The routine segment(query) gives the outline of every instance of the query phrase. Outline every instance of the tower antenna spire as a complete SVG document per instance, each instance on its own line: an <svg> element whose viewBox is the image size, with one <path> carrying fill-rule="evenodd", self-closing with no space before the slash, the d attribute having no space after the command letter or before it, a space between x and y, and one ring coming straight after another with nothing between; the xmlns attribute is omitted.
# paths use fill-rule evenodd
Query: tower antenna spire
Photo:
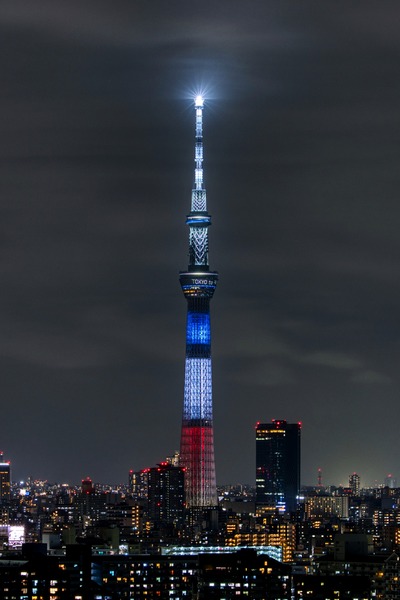
<svg viewBox="0 0 400 600"><path fill-rule="evenodd" d="M211 224L211 218L207 211L207 206L206 191L204 187L203 166L203 113L204 101L203 96L197 95L195 99L195 153L194 186L192 190L191 203L191 211L187 217L186 223L189 225L189 260L188 271L196 271L199 267L208 270L208 228Z"/></svg>
<svg viewBox="0 0 400 600"><path fill-rule="evenodd" d="M206 193L203 180L203 115L204 99L200 94L195 97L195 160L194 183L191 199L191 211L187 216L186 223L189 227L189 262L187 271L180 272L180 283L187 302L186 349L184 399L181 438L180 463L186 470L185 482L186 504L191 508L216 507L217 503L213 431L210 312L209 305L217 284L218 272L210 271L208 261L208 228L211 224L211 218L207 211Z"/></svg>

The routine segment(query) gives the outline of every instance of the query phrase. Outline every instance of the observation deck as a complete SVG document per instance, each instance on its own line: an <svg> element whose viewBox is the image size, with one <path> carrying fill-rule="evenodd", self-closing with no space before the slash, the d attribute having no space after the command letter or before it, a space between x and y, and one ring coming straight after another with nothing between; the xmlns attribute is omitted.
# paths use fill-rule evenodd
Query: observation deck
<svg viewBox="0 0 400 600"><path fill-rule="evenodd" d="M200 270L201 268L197 267L196 271L187 271L179 273L179 278L183 293L187 298L194 297L205 297L212 298L218 281L218 272L211 272L204 270Z"/></svg>

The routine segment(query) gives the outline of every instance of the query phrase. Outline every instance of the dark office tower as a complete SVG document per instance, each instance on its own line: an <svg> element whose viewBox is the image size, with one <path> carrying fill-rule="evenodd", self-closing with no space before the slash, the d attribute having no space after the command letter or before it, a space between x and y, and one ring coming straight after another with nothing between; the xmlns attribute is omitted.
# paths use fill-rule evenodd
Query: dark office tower
<svg viewBox="0 0 400 600"><path fill-rule="evenodd" d="M128 485L129 493L132 494L133 494L134 489L135 485L135 473L131 468L129 471Z"/></svg>
<svg viewBox="0 0 400 600"><path fill-rule="evenodd" d="M10 473L10 462L4 461L4 454L1 450L0 455L0 505L6 505L10 503L10 484L11 480Z"/></svg>
<svg viewBox="0 0 400 600"><path fill-rule="evenodd" d="M256 428L256 501L257 509L268 508L289 512L295 511L300 488L300 449L301 423L289 424L283 420L273 420L272 423L257 423Z"/></svg>
<svg viewBox="0 0 400 600"><path fill-rule="evenodd" d="M182 525L183 521L185 504L184 481L184 469L181 467L176 467L164 462L153 468L148 471L148 499L149 517L156 523Z"/></svg>
<svg viewBox="0 0 400 600"><path fill-rule="evenodd" d="M318 487L322 487L322 468L319 467L317 473L317 483Z"/></svg>
<svg viewBox="0 0 400 600"><path fill-rule="evenodd" d="M203 112L203 97L197 96L195 100L196 129L194 186L191 199L191 209L186 221L189 228L189 263L187 271L180 273L180 283L187 302L186 351L184 395L180 456L180 465L186 469L185 486L187 505L191 508L216 507L217 503L213 433L210 316L209 305L217 284L218 274L208 268L208 228L211 224L211 218L207 211L206 191L203 185L203 138L202 134Z"/></svg>
<svg viewBox="0 0 400 600"><path fill-rule="evenodd" d="M81 490L82 494L87 494L85 495L93 494L95 490L94 491L93 483L90 477L86 477L86 479L83 479L81 483Z"/></svg>

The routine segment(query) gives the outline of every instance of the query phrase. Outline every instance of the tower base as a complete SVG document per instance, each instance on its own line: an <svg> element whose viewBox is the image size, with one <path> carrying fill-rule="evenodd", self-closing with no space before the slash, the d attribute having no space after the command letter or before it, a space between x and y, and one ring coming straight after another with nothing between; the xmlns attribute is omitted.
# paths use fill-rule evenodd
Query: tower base
<svg viewBox="0 0 400 600"><path fill-rule="evenodd" d="M186 501L188 508L201 508L216 507L218 503L216 485L214 457L213 429L211 423L199 425L189 422L182 425L180 460L180 465L186 469L185 478Z"/></svg>

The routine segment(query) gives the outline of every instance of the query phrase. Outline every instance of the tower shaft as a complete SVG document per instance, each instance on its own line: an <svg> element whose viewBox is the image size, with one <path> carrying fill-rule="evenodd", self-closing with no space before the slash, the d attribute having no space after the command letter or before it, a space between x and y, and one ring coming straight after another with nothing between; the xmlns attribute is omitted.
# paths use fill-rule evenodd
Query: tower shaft
<svg viewBox="0 0 400 600"><path fill-rule="evenodd" d="M212 507L217 505L213 432L211 353L210 304L218 279L218 273L209 271L208 258L208 228L211 224L211 218L207 211L206 194L203 183L203 140L202 131L203 99L198 96L195 102L196 126L194 187L192 191L191 209L186 221L189 228L189 261L188 270L180 273L180 283L187 302L186 351L184 393L180 456L180 465L185 468L185 480L186 502L190 508Z"/></svg>

